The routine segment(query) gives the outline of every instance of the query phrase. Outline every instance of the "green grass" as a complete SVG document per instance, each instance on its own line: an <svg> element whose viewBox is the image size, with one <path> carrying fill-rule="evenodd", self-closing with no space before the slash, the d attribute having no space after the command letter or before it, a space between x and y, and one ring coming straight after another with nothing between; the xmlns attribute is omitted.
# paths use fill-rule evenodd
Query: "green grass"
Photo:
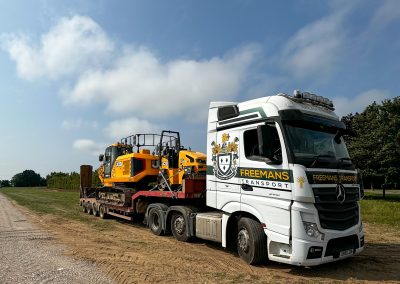
<svg viewBox="0 0 400 284"><path fill-rule="evenodd" d="M113 226L112 222L102 220L91 215L83 213L79 204L79 191L61 190L56 190L44 188L2 188L0 192L14 200L19 204L41 215L48 214L63 218L87 223L92 227L98 230L107 230L112 228Z"/></svg>
<svg viewBox="0 0 400 284"><path fill-rule="evenodd" d="M107 230L114 226L113 222L105 221L87 214L82 213L79 204L79 192L67 190L55 190L43 188L2 188L0 191L16 201L19 204L39 214L50 214L64 218L87 223L98 230ZM361 202L362 217L365 222L376 224L387 225L400 229L400 194L388 194L384 200L381 192L367 192L365 198Z"/></svg>
<svg viewBox="0 0 400 284"><path fill-rule="evenodd" d="M382 196L382 192L367 192L364 198L361 202L362 217L364 221L369 223L376 224L386 225L394 227L400 230L400 194L387 194L384 200Z"/></svg>

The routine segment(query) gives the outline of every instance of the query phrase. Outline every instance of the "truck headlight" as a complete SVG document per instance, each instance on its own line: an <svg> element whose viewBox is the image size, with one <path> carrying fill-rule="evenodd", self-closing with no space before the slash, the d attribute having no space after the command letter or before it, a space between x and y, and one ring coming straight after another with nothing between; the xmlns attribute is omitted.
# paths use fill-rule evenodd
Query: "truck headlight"
<svg viewBox="0 0 400 284"><path fill-rule="evenodd" d="M309 237L312 237L320 240L324 240L324 234L319 231L316 223L304 222L303 221L303 225L306 233Z"/></svg>

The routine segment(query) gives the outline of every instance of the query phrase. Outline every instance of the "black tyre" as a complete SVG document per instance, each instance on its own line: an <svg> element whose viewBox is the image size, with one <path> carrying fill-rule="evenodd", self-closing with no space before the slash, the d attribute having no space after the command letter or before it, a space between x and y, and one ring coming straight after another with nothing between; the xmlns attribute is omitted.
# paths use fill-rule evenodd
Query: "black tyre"
<svg viewBox="0 0 400 284"><path fill-rule="evenodd" d="M260 223L250 218L242 217L238 223L237 248L240 258L249 264L258 264L267 261L267 239L263 229Z"/></svg>
<svg viewBox="0 0 400 284"><path fill-rule="evenodd" d="M82 208L82 212L86 213L86 204L84 201L81 206Z"/></svg>
<svg viewBox="0 0 400 284"><path fill-rule="evenodd" d="M173 235L177 240L185 242L189 241L189 237L187 233L187 221L184 215L178 212L174 212L172 216L171 221L171 230Z"/></svg>
<svg viewBox="0 0 400 284"><path fill-rule="evenodd" d="M157 208L153 208L149 211L148 222L149 226L152 233L158 236L163 235L164 233L162 224L163 220L163 213Z"/></svg>
<svg viewBox="0 0 400 284"><path fill-rule="evenodd" d="M107 217L106 208L102 205L100 205L99 208L99 216L101 219L105 219Z"/></svg>
<svg viewBox="0 0 400 284"><path fill-rule="evenodd" d="M98 213L98 208L96 204L94 204L93 203L92 208L93 215L97 217L99 212Z"/></svg>

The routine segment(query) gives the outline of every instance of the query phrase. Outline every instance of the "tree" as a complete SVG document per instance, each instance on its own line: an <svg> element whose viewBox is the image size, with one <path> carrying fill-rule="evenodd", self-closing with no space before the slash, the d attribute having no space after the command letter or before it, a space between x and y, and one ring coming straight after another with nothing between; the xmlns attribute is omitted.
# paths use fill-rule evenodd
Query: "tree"
<svg viewBox="0 0 400 284"><path fill-rule="evenodd" d="M26 170L21 173L19 173L13 176L11 180L11 184L16 187L28 187L39 186L43 186L46 184L46 180L41 177L40 174L35 173L33 170Z"/></svg>
<svg viewBox="0 0 400 284"><path fill-rule="evenodd" d="M47 183L47 187L50 188L67 189L78 190L80 187L80 174L75 172L68 173L58 172L53 172L46 176ZM95 187L99 186L101 184L100 180L96 171L95 170L92 174L92 186Z"/></svg>
<svg viewBox="0 0 400 284"><path fill-rule="evenodd" d="M10 187L11 185L9 180L1 180L0 183L0 187Z"/></svg>
<svg viewBox="0 0 400 284"><path fill-rule="evenodd" d="M375 183L391 183L400 181L400 97L395 97L397 98L384 100L380 106L375 102L367 107L362 113L350 114L342 118L347 127L353 130L357 133L358 137L345 137L349 152L354 163L362 170L363 176Z"/></svg>

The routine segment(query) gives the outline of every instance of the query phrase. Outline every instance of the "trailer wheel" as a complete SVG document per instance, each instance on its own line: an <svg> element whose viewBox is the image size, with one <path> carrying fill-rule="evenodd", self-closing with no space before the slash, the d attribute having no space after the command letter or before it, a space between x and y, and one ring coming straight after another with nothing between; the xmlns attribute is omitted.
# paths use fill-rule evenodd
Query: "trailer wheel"
<svg viewBox="0 0 400 284"><path fill-rule="evenodd" d="M94 205L93 203L92 207L92 211L94 216L97 217L99 212L98 213L98 208L95 203Z"/></svg>
<svg viewBox="0 0 400 284"><path fill-rule="evenodd" d="M267 257L267 241L266 236L259 222L249 218L241 217L238 223L237 248L240 258L249 264L257 264L266 261Z"/></svg>
<svg viewBox="0 0 400 284"><path fill-rule="evenodd" d="M100 205L99 210L99 216L101 219L105 219L107 217L106 208L102 205Z"/></svg>
<svg viewBox="0 0 400 284"><path fill-rule="evenodd" d="M92 214L92 204L90 203L88 203L86 209L86 210L88 214Z"/></svg>
<svg viewBox="0 0 400 284"><path fill-rule="evenodd" d="M189 236L188 236L186 231L187 221L185 217L182 213L176 212L174 212L171 219L171 230L173 235L177 240L181 241L186 242L189 240Z"/></svg>
<svg viewBox="0 0 400 284"><path fill-rule="evenodd" d="M148 222L149 226L152 233L158 236L162 235L164 234L163 230L162 221L163 223L162 213L159 209L155 208L153 208L149 211Z"/></svg>
<svg viewBox="0 0 400 284"><path fill-rule="evenodd" d="M81 206L82 208L82 212L84 212L85 214L86 210L86 204L84 201Z"/></svg>

